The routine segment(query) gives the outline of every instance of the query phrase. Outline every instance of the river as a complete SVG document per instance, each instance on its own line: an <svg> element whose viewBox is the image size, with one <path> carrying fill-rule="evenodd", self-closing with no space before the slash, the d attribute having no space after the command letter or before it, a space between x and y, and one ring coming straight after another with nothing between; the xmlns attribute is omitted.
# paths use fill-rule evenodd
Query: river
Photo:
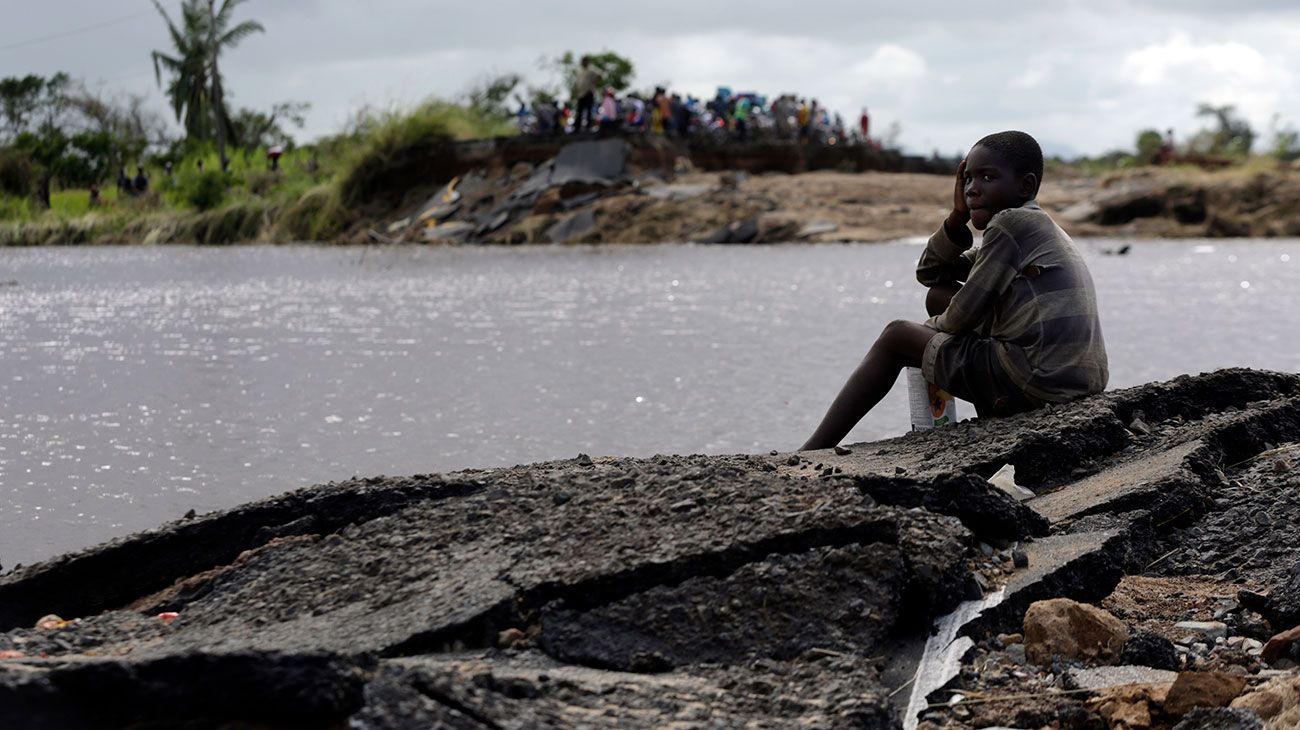
<svg viewBox="0 0 1300 730"><path fill-rule="evenodd" d="M892 244L715 247L684 245L543 248L113 247L13 249L0 252L0 563L7 568L156 525L193 509L201 513L302 486L359 475L425 473L600 454L715 453L791 450L801 443L882 326L892 318L923 319L923 291L912 278L920 247L915 241ZM1119 241L1080 241L1097 284L1114 388L1234 365L1300 372L1300 241L1133 241L1129 256L1103 255ZM901 379L893 394L850 435L851 442L902 434L907 422Z"/></svg>

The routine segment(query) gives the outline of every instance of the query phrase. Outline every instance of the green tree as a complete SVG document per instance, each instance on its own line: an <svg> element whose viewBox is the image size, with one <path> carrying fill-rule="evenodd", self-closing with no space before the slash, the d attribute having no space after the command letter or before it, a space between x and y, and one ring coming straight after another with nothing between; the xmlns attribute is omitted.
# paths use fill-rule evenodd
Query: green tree
<svg viewBox="0 0 1300 730"><path fill-rule="evenodd" d="M1204 130L1195 140L1201 151L1216 154L1249 155L1256 135L1248 121L1238 115L1234 105L1225 105L1217 106L1201 102L1196 113L1198 117L1210 117L1215 120L1216 128L1212 130Z"/></svg>
<svg viewBox="0 0 1300 730"><path fill-rule="evenodd" d="M181 24L177 25L158 0L152 1L166 22L175 52L171 55L156 50L152 54L157 82L162 85L162 73L165 68L169 75L166 91L178 121L182 122L190 139L198 141L215 140L224 170L228 164L225 148L228 142L234 142L231 117L225 102L225 92L218 62L223 50L235 47L247 37L266 30L258 21L247 20L232 26L234 8L247 0L222 0L219 9L216 0L181 0Z"/></svg>
<svg viewBox="0 0 1300 730"><path fill-rule="evenodd" d="M28 75L24 77L8 77L0 80L0 112L3 116L5 124L5 136L0 139L13 140L26 129L31 117L39 106L46 86L46 79L35 75Z"/></svg>
<svg viewBox="0 0 1300 730"><path fill-rule="evenodd" d="M631 85L634 74L634 63L629 59L607 50L597 54L587 54L591 64L601 76L603 85L611 87L617 92L622 92ZM572 93L581 65L581 56L577 56L571 51L567 51L549 64L560 76L561 89L560 96L566 96Z"/></svg>
<svg viewBox="0 0 1300 730"><path fill-rule="evenodd" d="M1270 146L1270 154L1281 161L1289 161L1300 159L1300 133L1291 125L1282 123L1280 115L1274 114L1270 124L1272 139Z"/></svg>
<svg viewBox="0 0 1300 730"><path fill-rule="evenodd" d="M306 123L305 113L310 109L310 104L305 102L283 102L273 105L269 113L246 108L241 109L231 118L232 130L232 138L237 140L244 149L251 150L280 146L290 149L296 144L288 128L291 127L301 129Z"/></svg>
<svg viewBox="0 0 1300 730"><path fill-rule="evenodd" d="M1136 157L1146 164L1152 163L1164 144L1164 137L1157 129L1146 129L1139 132L1136 141Z"/></svg>
<svg viewBox="0 0 1300 730"><path fill-rule="evenodd" d="M509 97L523 79L519 74L509 73L489 77L473 86L465 95L470 107L478 112L497 116L510 116L512 112L508 105Z"/></svg>

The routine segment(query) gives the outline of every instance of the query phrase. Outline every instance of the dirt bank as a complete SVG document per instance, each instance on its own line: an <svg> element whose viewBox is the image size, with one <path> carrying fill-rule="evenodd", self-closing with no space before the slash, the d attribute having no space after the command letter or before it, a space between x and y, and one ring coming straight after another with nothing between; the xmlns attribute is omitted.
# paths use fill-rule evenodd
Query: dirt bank
<svg viewBox="0 0 1300 730"><path fill-rule="evenodd" d="M929 235L941 222L951 198L950 162L911 157L857 147L839 148L789 144L684 146L659 137L555 142L511 138L428 146L374 161L349 180L345 196L339 184L319 186L292 200L247 197L208 213L166 212L124 218L94 214L75 219L0 224L0 246L105 243L278 243L317 239L356 244L392 243L513 244L696 242L728 244L841 241L870 242ZM1211 172L1188 168L1149 167L1101 177L1087 177L1068 167L1049 168L1039 200L1066 230L1076 236L1133 238L1258 237L1300 236L1300 167L1253 164Z"/></svg>
<svg viewBox="0 0 1300 730"><path fill-rule="evenodd" d="M951 203L952 180L948 175L893 171L812 171L794 175L770 170L757 175L742 171L702 172L685 156L664 165L666 154L650 158L620 140L570 143L554 159L538 164L524 162L473 169L423 203L401 207L385 225L354 228L352 240L381 242L544 243L694 242L736 244L802 241L882 241L929 234L940 224ZM1210 173L1179 169L1152 168L1095 179L1060 167L1049 171L1038 200L1072 235L1094 237L1168 237L1287 236L1300 234L1300 171L1287 168L1250 172L1238 169Z"/></svg>
<svg viewBox="0 0 1300 730"><path fill-rule="evenodd" d="M1028 665L1013 640L1031 603L1052 597L1102 602L1154 646L1188 638L1175 624L1191 618L1222 621L1221 644L1188 641L1168 650L1180 669L1238 667L1242 692L1278 675L1289 659L1261 660L1254 642L1284 628L1300 604L1291 565L1300 560L1287 533L1260 543L1255 532L1235 529L1245 493L1267 492L1269 519L1288 519L1299 488L1286 444L1300 440L1300 376L1235 369L1105 394L1075 404L1002 420L980 420L837 451L717 457L587 458L493 470L338 482L191 519L0 576L0 725L33 727L252 724L263 727L537 727L792 726L896 728L910 699L930 727L1109 727L1089 694L1068 683L1083 661ZM973 642L957 675L910 697L932 623L970 599L991 600L985 612L953 626ZM1036 496L1022 504L984 480L1006 463Z"/></svg>

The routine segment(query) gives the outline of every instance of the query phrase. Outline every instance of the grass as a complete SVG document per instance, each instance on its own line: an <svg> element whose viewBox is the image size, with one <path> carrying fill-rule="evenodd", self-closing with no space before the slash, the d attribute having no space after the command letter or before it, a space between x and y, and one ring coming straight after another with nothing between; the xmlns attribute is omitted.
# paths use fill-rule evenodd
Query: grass
<svg viewBox="0 0 1300 730"><path fill-rule="evenodd" d="M53 190L50 210L42 210L31 200L0 196L0 224L16 229L0 234L0 245L65 237L71 242L119 236L144 240L192 240L207 243L225 243L235 240L328 240L338 237L357 219L392 208L408 188L429 182L421 174L422 163L447 141L512 135L516 130L509 119L445 101L431 100L409 110L387 112L369 117L356 130L289 151L280 159L279 171L272 173L264 150L231 150L224 197L210 210L197 210L191 203L201 170L220 170L218 155L211 145L196 148L175 164L169 177L160 165L148 165L145 171L151 182L151 193L140 198L122 198L111 179L101 186L101 206L92 210L87 189Z"/></svg>

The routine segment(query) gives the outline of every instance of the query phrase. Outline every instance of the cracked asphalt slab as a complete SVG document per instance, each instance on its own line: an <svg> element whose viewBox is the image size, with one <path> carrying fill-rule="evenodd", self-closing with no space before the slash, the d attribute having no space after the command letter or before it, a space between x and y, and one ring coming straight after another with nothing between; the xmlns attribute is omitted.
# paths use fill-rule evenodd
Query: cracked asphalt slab
<svg viewBox="0 0 1300 730"><path fill-rule="evenodd" d="M1300 439L1300 376L1236 369L1142 386L1007 419L975 419L947 428L834 451L768 455L579 458L504 469L333 482L161 528L0 575L0 725L62 727L100 716L107 725L255 723L270 727L386 727L755 726L896 727L904 672L887 664L959 603L1005 584L1007 600L964 629L985 636L1015 625L1031 601L1061 596L1096 601L1165 552L1164 570L1183 575L1208 551L1225 567L1248 550L1222 517L1257 492L1286 498L1258 504L1258 528L1289 518L1296 487L1290 452L1267 453ZM1297 553L1280 541L1249 553L1278 585L1276 616L1290 616L1292 571L1273 568ZM1038 496L1021 504L983 480L1007 462ZM276 701L237 704L206 699L255 681ZM1011 564L1015 550L1029 565Z"/></svg>

